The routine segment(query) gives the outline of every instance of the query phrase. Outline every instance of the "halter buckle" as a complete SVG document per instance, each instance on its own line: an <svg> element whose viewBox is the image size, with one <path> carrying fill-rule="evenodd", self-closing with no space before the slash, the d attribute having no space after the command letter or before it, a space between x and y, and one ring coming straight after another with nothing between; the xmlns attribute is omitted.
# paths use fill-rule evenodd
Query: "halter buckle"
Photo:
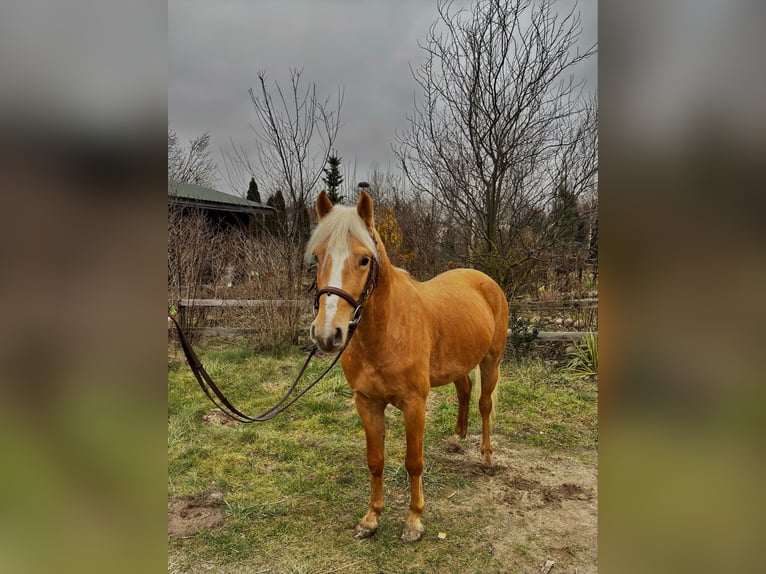
<svg viewBox="0 0 766 574"><path fill-rule="evenodd" d="M361 320L362 314L362 305L360 304L354 309L354 313L352 318L350 322L349 321L349 326L356 327Z"/></svg>

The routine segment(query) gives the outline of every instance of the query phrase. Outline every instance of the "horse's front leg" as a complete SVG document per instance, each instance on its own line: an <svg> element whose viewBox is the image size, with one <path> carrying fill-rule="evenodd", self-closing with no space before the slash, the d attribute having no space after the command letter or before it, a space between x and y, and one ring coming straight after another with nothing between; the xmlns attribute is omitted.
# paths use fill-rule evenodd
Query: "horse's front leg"
<svg viewBox="0 0 766 574"><path fill-rule="evenodd" d="M378 517L382 511L384 505L383 482L384 460L385 424L384 414L386 403L375 401L355 392L355 404L363 425L366 437L367 461L370 474L370 500L367 512L357 525L354 534L354 538L361 539L370 537L378 528Z"/></svg>
<svg viewBox="0 0 766 574"><path fill-rule="evenodd" d="M414 542L420 539L425 529L420 518L424 509L424 499L422 489L423 457L423 445L425 422L425 398L419 399L406 402L403 411L407 443L405 465L409 475L411 492L409 512L401 538L403 542Z"/></svg>

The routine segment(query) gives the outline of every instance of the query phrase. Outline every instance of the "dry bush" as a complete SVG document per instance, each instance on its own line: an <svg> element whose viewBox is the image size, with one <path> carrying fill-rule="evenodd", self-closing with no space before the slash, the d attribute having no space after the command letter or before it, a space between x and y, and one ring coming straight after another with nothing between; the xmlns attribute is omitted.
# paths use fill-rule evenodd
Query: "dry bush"
<svg viewBox="0 0 766 574"><path fill-rule="evenodd" d="M197 210L184 210L171 204L168 211L168 308L175 307L180 299L193 299L204 298L207 294L204 286L214 279L216 268L215 262L216 244L219 239L203 213ZM201 325L206 317L206 308L193 308L181 315L181 325L191 338L195 337L193 328Z"/></svg>
<svg viewBox="0 0 766 574"><path fill-rule="evenodd" d="M240 308L240 320L254 331L254 343L261 348L277 348L298 343L300 336L309 329L304 320L310 313L311 301L308 291L312 282L303 262L303 244L285 238L266 235L258 238L249 238L240 236L243 259L244 280L231 289L231 295L248 299L268 301L282 301L282 303Z"/></svg>
<svg viewBox="0 0 766 574"><path fill-rule="evenodd" d="M304 328L302 320L310 310L310 300L306 283L307 275L302 260L302 245L285 239L267 235L255 238L245 230L235 228L221 229L211 223L202 212L170 208L168 219L168 306L177 306L179 299L198 299L207 298L260 300L268 302L257 306L214 308L199 307L185 308L181 318L182 326L190 337L194 338L197 329L214 327L226 329L239 329L250 336L251 344L259 348L277 348L296 343ZM273 303L274 299L289 303Z"/></svg>
<svg viewBox="0 0 766 574"><path fill-rule="evenodd" d="M536 299L547 301L583 297L596 289L597 259L588 259L589 239L597 222L597 201L591 198L576 203L577 214L586 233L584 240L568 249L564 249L565 242L556 223L556 218L542 209L528 208L515 216L524 225L512 231L505 227L501 230L511 239L505 249L481 258L472 255L474 247L466 237L466 231L447 209L428 194L407 188L401 177L389 172L385 173L375 170L370 177L370 191L374 197L378 230L394 265L407 269L415 279L425 281L451 268L465 266L474 266L487 271L504 286L508 299Z"/></svg>

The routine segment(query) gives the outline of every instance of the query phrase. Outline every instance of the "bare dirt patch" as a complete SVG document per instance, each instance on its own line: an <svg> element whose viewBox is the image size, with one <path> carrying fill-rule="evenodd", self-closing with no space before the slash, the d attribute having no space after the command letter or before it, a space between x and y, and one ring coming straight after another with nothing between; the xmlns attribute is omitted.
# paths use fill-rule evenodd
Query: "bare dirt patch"
<svg viewBox="0 0 766 574"><path fill-rule="evenodd" d="M463 453L455 453L447 446L431 454L440 460L437 464L451 466L458 472L468 472L475 476L469 487L430 503L441 505L441 512L458 521L461 513L482 512L486 517L486 525L475 534L487 552L492 554L507 572L539 572L547 561L555 561L550 573L596 574L597 569L597 454L590 450L571 454L551 453L536 448L516 446L501 436L493 436L495 475L488 475L482 472L478 453L479 437L470 438Z"/></svg>
<svg viewBox="0 0 766 574"><path fill-rule="evenodd" d="M218 408L214 408L202 417L203 422L213 425L233 427L239 423L227 415Z"/></svg>
<svg viewBox="0 0 766 574"><path fill-rule="evenodd" d="M168 538L175 539L189 537L205 529L215 528L223 524L224 518L221 506L222 493L213 493L204 495L200 495L185 499L169 500L168 505Z"/></svg>

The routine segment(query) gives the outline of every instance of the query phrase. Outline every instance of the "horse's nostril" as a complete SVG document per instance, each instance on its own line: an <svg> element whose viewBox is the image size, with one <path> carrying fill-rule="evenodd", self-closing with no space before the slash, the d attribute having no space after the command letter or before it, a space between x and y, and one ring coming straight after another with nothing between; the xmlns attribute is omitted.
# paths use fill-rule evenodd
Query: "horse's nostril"
<svg viewBox="0 0 766 574"><path fill-rule="evenodd" d="M334 341L336 346L340 346L342 344L343 340L343 334L341 328L337 327L336 326L334 337Z"/></svg>
<svg viewBox="0 0 766 574"><path fill-rule="evenodd" d="M316 342L316 330L315 325L312 324L310 328L310 337L312 340L312 341Z"/></svg>

